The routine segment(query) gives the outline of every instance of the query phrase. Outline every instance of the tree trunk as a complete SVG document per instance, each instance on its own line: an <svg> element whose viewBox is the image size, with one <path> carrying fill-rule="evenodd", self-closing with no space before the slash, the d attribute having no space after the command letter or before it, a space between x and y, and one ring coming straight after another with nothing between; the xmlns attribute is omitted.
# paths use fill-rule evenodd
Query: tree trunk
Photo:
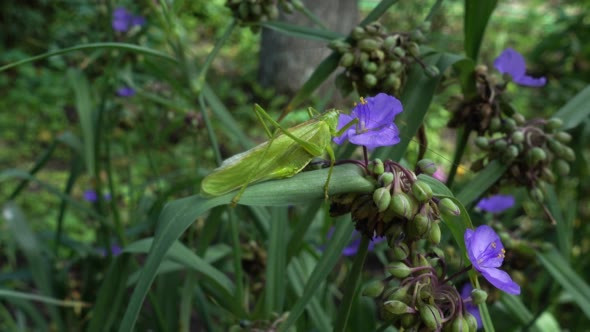
<svg viewBox="0 0 590 332"><path fill-rule="evenodd" d="M293 37L268 29L263 29L262 34L259 71L259 81L263 86L276 88L277 92L293 96L310 76L321 61L331 53L325 42L316 41ZM357 0L304 0L306 7L318 17L329 30L338 32L345 36L358 24L358 9ZM304 15L298 12L291 14L281 13L279 20L301 26L312 26L319 28ZM324 92L334 88L333 76L319 88Z"/></svg>

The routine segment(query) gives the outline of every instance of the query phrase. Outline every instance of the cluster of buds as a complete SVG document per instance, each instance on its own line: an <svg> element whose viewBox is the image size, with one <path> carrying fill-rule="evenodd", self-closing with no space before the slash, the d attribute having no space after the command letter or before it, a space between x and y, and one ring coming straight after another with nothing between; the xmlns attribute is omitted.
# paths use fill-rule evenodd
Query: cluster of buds
<svg viewBox="0 0 590 332"><path fill-rule="evenodd" d="M377 159L368 165L369 178L376 182L378 188L371 194L346 194L333 197L330 212L332 216L342 215L350 212L357 229L367 236L387 236L388 242L392 248L403 242L410 246L411 242L421 239L426 239L436 246L440 241L441 236L440 225L441 213L459 214L461 210L449 199L439 199L434 197L431 187L425 182L418 179L415 173L394 162L389 160L385 162Z"/></svg>
<svg viewBox="0 0 590 332"><path fill-rule="evenodd" d="M569 163L575 161L575 152L565 144L571 141L571 135L564 131L560 131L563 121L557 118L548 119L534 119L527 121L520 113L515 113L510 117L493 117L490 122L489 130L495 134L492 139L482 135L476 138L475 143L481 149L487 151L487 155L479 160L474 165L475 169L483 167L488 161L499 160L511 166L504 176L501 183L513 183L520 186L527 186L530 196L536 201L541 203L545 200L542 189L546 183L554 183L556 179L555 173L561 176L567 176L570 170Z"/></svg>
<svg viewBox="0 0 590 332"><path fill-rule="evenodd" d="M303 7L301 0L229 0L226 4L231 10L238 23L242 25L249 25L254 29L259 28L256 26L252 26L262 22L278 19L279 13L279 6L285 13L292 13L296 10L301 10Z"/></svg>
<svg viewBox="0 0 590 332"><path fill-rule="evenodd" d="M430 28L430 22L425 22L418 28L411 32L386 33L378 22L374 22L364 27L359 26L353 29L350 36L345 40L336 40L330 43L329 47L341 54L340 64L345 70L336 79L336 84L344 95L348 94L355 86L360 95L374 95L379 92L384 92L395 95L399 92L406 78L406 72L410 64L417 62L423 66L428 74L434 76L439 74L438 68L434 66L425 66L420 59L420 44L426 40L424 35Z"/></svg>

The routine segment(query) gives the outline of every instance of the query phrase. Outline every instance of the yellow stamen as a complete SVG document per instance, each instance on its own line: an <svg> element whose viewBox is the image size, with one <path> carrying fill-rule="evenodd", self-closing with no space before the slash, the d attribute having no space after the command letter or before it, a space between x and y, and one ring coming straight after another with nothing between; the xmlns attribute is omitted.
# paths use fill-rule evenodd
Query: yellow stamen
<svg viewBox="0 0 590 332"><path fill-rule="evenodd" d="M360 103L362 104L366 104L367 103L365 99L362 97L360 97Z"/></svg>
<svg viewBox="0 0 590 332"><path fill-rule="evenodd" d="M492 248L495 249L497 247L496 242L492 242L491 245Z"/></svg>

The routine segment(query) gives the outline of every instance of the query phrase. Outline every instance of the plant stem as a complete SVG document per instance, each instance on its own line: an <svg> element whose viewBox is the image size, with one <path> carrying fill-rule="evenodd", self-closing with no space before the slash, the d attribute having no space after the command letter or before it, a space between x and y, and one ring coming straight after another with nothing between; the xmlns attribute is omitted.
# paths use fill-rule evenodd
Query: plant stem
<svg viewBox="0 0 590 332"><path fill-rule="evenodd" d="M353 301L355 300L357 293L357 289L359 285L363 267L368 251L370 240L367 236L363 235L351 270L346 279L345 284L344 282L345 291L341 306L338 312L337 319L335 324L334 331L345 331L349 319Z"/></svg>
<svg viewBox="0 0 590 332"><path fill-rule="evenodd" d="M469 265L465 267L464 268L457 272L445 279L441 282L441 285L444 284L454 278L464 273L469 271L472 267L473 266Z"/></svg>

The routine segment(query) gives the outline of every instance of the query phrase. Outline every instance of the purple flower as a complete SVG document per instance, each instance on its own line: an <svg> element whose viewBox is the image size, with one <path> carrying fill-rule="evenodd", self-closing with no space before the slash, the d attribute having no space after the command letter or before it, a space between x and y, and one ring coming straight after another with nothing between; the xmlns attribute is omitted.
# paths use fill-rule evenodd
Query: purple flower
<svg viewBox="0 0 590 332"><path fill-rule="evenodd" d="M97 201L98 197L96 191L92 189L87 189L83 194L83 198L87 201L93 203ZM107 193L103 195L103 196L106 201L108 201L111 199L111 195L108 193Z"/></svg>
<svg viewBox="0 0 590 332"><path fill-rule="evenodd" d="M126 86L118 89L117 90L117 95L121 97L130 97L134 95L135 94L135 90L133 88Z"/></svg>
<svg viewBox="0 0 590 332"><path fill-rule="evenodd" d="M516 295L520 294L520 286L513 281L507 273L499 269L503 262L505 254L505 250L501 242L499 237L490 226L482 225L473 230L469 229L466 230L464 236L465 245L467 250L468 257L474 268L478 271L493 285L497 288L508 293Z"/></svg>
<svg viewBox="0 0 590 332"><path fill-rule="evenodd" d="M356 118L358 122L350 128L342 135L334 138L334 142L341 145L345 140L349 140L353 144L365 146L370 150L382 146L387 146L397 144L400 140L398 127L393 123L395 116L403 111L403 107L400 101L396 98L380 92L376 97L361 98L361 102L355 106L350 115L340 114L338 124L338 131Z"/></svg>
<svg viewBox="0 0 590 332"><path fill-rule="evenodd" d="M126 32L130 29L135 26L141 26L145 24L145 18L141 16L137 16L128 11L122 7L118 7L113 11L112 18L112 26L115 31L122 32Z"/></svg>
<svg viewBox="0 0 590 332"><path fill-rule="evenodd" d="M110 252L112 256L117 256L121 254L122 253L122 249L119 245L115 244L113 244L112 246L111 244ZM101 256L106 257L107 255L106 249L101 247L97 249L97 253Z"/></svg>
<svg viewBox="0 0 590 332"><path fill-rule="evenodd" d="M515 203L515 198L511 195L505 195L497 194L499 195L494 195L487 198L483 198L478 202L476 207L484 211L496 214L503 212L508 209L512 207Z"/></svg>
<svg viewBox="0 0 590 332"><path fill-rule="evenodd" d="M480 313L478 306L472 303L471 298L471 291L474 289L470 283L466 283L461 290L461 297L463 300L465 310L475 317L477 324L478 329L482 327L483 325Z"/></svg>
<svg viewBox="0 0 590 332"><path fill-rule="evenodd" d="M507 48L494 60L494 67L501 73L510 75L513 81L520 85L526 86L537 87L543 86L547 83L545 77L536 78L526 75L526 65L523 56L512 48Z"/></svg>
<svg viewBox="0 0 590 332"><path fill-rule="evenodd" d="M355 230L350 241L349 245L345 247L342 251L342 255L347 256L352 256L356 254L359 246L361 242L361 237L362 237L361 233ZM374 237L369 244L368 250L371 251L377 243L384 241L387 237ZM332 228L328 232L327 237L329 240L332 236L335 228ZM321 246L320 249L322 251L325 249Z"/></svg>

